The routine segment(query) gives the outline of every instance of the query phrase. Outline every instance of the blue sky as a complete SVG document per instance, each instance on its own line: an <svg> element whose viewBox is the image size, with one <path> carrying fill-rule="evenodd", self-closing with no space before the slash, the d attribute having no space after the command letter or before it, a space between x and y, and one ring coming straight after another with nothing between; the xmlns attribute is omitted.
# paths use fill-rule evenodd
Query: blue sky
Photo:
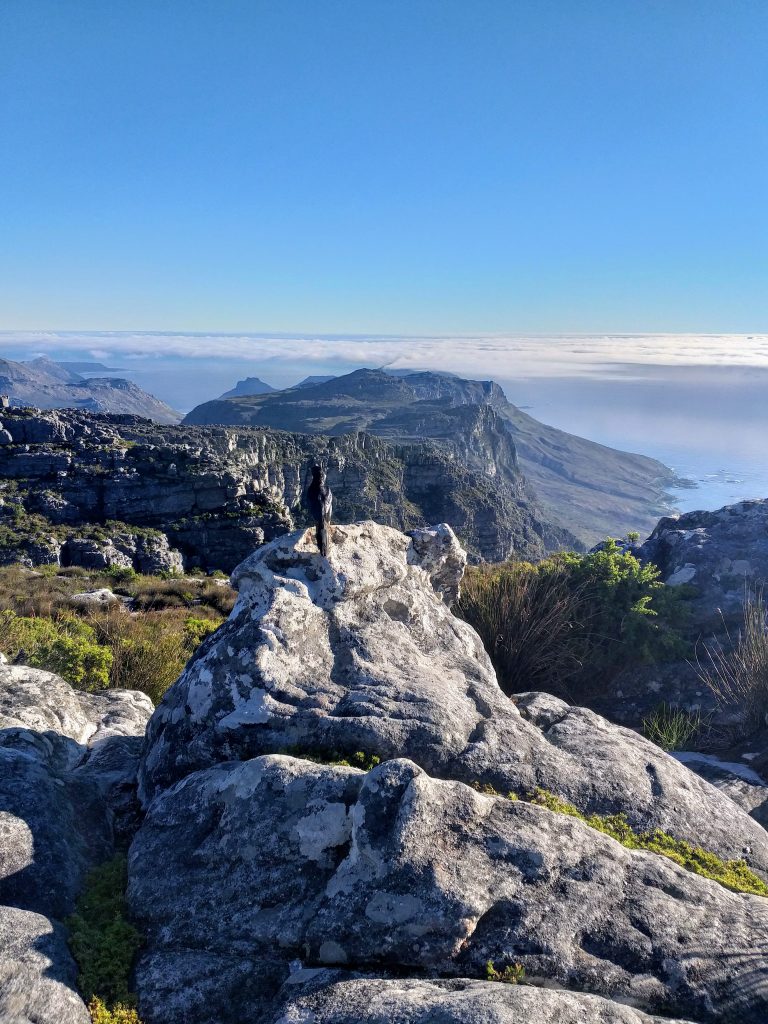
<svg viewBox="0 0 768 1024"><path fill-rule="evenodd" d="M133 0L129 3L76 0L3 0L0 17L0 328L68 330L444 333L493 332L752 332L766 329L768 253L768 4L763 0L470 0Z"/></svg>

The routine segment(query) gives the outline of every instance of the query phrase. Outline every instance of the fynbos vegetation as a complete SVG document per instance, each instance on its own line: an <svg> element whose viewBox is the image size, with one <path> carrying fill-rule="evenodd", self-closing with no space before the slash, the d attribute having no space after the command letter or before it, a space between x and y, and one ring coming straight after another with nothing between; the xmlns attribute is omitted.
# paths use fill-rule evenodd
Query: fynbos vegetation
<svg viewBox="0 0 768 1024"><path fill-rule="evenodd" d="M585 555L562 553L538 563L514 562L469 568L463 582L461 599L455 610L478 631L493 662L503 689L508 693L540 688L575 700L588 695L626 665L681 656L686 648L678 630L683 611L674 589L665 588L654 565L643 565L631 552L623 551L615 540L608 539L600 550Z"/></svg>
<svg viewBox="0 0 768 1024"><path fill-rule="evenodd" d="M751 591L747 588L745 595L742 626L736 637L732 637L726 626L727 644L724 646L716 640L703 645L697 656L696 665L701 680L712 692L721 706L738 711L741 722L741 733L747 737L765 725L768 712L768 614L763 590Z"/></svg>

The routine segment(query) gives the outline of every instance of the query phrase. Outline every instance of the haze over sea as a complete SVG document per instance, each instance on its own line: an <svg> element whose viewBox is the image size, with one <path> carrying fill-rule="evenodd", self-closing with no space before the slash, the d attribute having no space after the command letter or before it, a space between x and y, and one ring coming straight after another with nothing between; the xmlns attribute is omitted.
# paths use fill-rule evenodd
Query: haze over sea
<svg viewBox="0 0 768 1024"><path fill-rule="evenodd" d="M768 459L764 450L768 433L768 335L494 335L426 337L108 332L48 332L0 333L0 355L21 360L44 354L59 359L102 360L182 412L223 392L244 376L258 376L277 387L287 387L309 374L341 374L364 365L439 369L478 379L492 378L502 385L511 401L540 420L607 445L653 456L696 484L696 489L677 489L673 503L679 510L712 509L746 498L768 497Z"/></svg>

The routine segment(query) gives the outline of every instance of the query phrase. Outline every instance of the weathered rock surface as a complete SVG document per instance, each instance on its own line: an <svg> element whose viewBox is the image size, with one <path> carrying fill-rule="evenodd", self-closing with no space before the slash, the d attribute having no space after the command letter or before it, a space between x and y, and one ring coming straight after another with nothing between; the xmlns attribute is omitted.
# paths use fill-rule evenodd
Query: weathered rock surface
<svg viewBox="0 0 768 1024"><path fill-rule="evenodd" d="M412 979L356 976L328 970L301 970L287 980L281 994L284 998L273 1024L428 1024L682 1024L686 1022L650 1016L635 1008L592 995L463 979Z"/></svg>
<svg viewBox="0 0 768 1024"><path fill-rule="evenodd" d="M695 751L683 751L672 754L692 771L712 784L731 799L764 827L768 830L768 782L759 774L743 762L729 762L715 756Z"/></svg>
<svg viewBox="0 0 768 1024"><path fill-rule="evenodd" d="M639 550L640 557L659 566L665 583L673 586L687 584L696 590L691 605L694 627L705 633L723 631L723 617L729 625L739 623L746 588L759 589L768 581L768 499L741 502L712 512L704 511L661 519L652 534Z"/></svg>
<svg viewBox="0 0 768 1024"><path fill-rule="evenodd" d="M74 594L68 599L70 604L80 607L90 609L107 607L121 603L119 598L110 588L101 588Z"/></svg>
<svg viewBox="0 0 768 1024"><path fill-rule="evenodd" d="M657 855L627 849L579 821L530 804L479 794L465 784L433 780L409 760L391 760L366 773L274 755L195 773L156 798L131 849L129 898L149 936L148 968L138 969L143 1012L150 1022L178 1018L178 1004L147 988L147 974L159 954L173 977L173 959L205 949L217 956L251 962L300 959L307 965L336 965L482 977L486 962L523 962L529 975L682 1017L761 1024L768 1018L768 900L734 893ZM248 1015L234 990L230 1007L218 1020L235 1023ZM210 1020L203 1007L191 1020Z"/></svg>
<svg viewBox="0 0 768 1024"><path fill-rule="evenodd" d="M75 990L76 971L68 951L61 920L71 913L86 870L113 852L116 838L126 838L136 827L135 782L143 735L153 705L143 693L113 690L101 695L77 692L55 674L21 666L0 666L0 937L0 1020L28 1024L77 1024L90 1018Z"/></svg>
<svg viewBox="0 0 768 1024"><path fill-rule="evenodd" d="M281 751L317 754L367 752L383 758L409 757L433 776L489 783L500 791L529 792L541 785L584 809L604 813L624 812L640 828L657 827L730 858L745 856L759 869L768 871L768 834L729 800L644 738L609 723L593 712L547 697L522 696L519 707L503 696L477 634L449 611L434 588L447 589L450 564L458 586L461 558L442 530L428 548L392 529L365 523L335 529L329 559L319 557L308 531L289 534L259 549L232 574L240 597L228 621L204 643L152 716L140 776L141 797L147 805L157 792L193 772L225 761Z"/></svg>
<svg viewBox="0 0 768 1024"><path fill-rule="evenodd" d="M68 949L65 927L41 915L19 908L0 905L0 1021L4 1024L90 1024L91 1018L76 989L77 970Z"/></svg>
<svg viewBox="0 0 768 1024"><path fill-rule="evenodd" d="M71 411L3 411L3 425L12 442L0 445L0 563L83 565L87 567L128 566L149 573L197 566L230 571L259 545L307 521L300 504L310 465L319 461L326 465L338 521L368 518L402 529L420 528L444 518L459 532L473 557L501 560L513 553L534 558L549 549L580 544L568 531L552 526L537 504L517 465L514 443L493 409L465 406L445 437L397 443L357 432L327 438L249 427L165 426L130 416L103 416Z"/></svg>

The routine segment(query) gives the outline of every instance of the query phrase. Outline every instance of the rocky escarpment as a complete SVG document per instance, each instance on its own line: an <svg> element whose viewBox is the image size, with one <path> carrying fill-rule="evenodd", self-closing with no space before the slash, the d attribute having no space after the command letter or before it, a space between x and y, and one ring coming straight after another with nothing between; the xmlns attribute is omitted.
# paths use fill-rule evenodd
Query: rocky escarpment
<svg viewBox="0 0 768 1024"><path fill-rule="evenodd" d="M329 559L319 557L301 530L264 546L236 570L239 600L228 622L204 644L152 716L140 772L140 792L146 816L129 853L129 902L148 939L136 972L141 1011L148 1023L182 1019L189 1023L415 1020L646 1021L655 1013L693 1021L762 1024L768 1012L768 900L736 893L653 852L629 849L584 822L535 804L498 795L542 787L588 811L625 814L636 829L658 828L729 858L742 857L768 878L768 834L733 802L641 737L544 694L521 694L513 704L502 695L477 635L443 603L458 583L463 558L449 529L423 531L412 538L371 522L335 529ZM482 979L487 962L523 964L533 985L559 986L566 991L510 990ZM365 772L337 762L357 751L383 762Z"/></svg>
<svg viewBox="0 0 768 1024"><path fill-rule="evenodd" d="M30 668L0 664L0 1020L7 1023L86 1024L90 1018L75 986L77 971L68 948L64 919L72 912L87 869L112 854L116 843L126 842L137 826L136 772L146 724L153 707L145 694L114 690L102 695L79 693L54 674Z"/></svg>
<svg viewBox="0 0 768 1024"><path fill-rule="evenodd" d="M0 418L0 561L83 565L90 568L121 564L148 573L194 566L230 571L258 545L305 521L300 501L312 462L323 461L334 493L337 520L369 517L404 530L447 517L475 556L497 561L514 553L531 558L575 540L543 521L516 465L514 447L497 426L492 410L462 413L462 427L449 443L426 442L400 446L361 433L329 438L249 428L163 426L133 417L97 416L69 411L46 412L5 409Z"/></svg>
<svg viewBox="0 0 768 1024"><path fill-rule="evenodd" d="M187 415L185 422L201 424L250 424L305 432L334 434L363 430L401 443L424 438L454 438L471 409L493 413L497 432L513 445L524 473L547 511L547 517L590 546L606 537L637 530L645 536L669 507L666 489L679 482L672 471L655 460L636 454L618 451L541 423L510 403L501 388L493 381L466 380L453 375L427 371L411 372L360 369L340 377L303 382L301 386L270 394L229 394L198 406Z"/></svg>

